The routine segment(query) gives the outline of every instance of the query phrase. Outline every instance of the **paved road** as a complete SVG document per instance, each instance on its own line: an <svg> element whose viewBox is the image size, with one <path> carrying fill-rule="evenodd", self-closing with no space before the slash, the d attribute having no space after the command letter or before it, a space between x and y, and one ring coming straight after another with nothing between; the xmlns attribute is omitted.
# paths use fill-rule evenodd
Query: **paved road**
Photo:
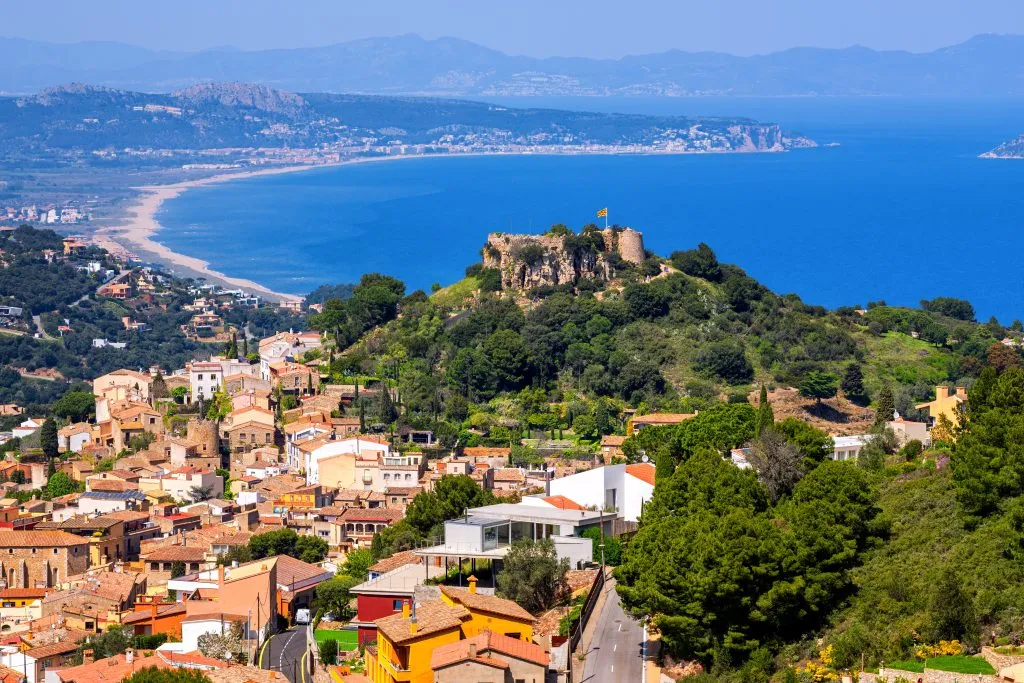
<svg viewBox="0 0 1024 683"><path fill-rule="evenodd" d="M309 677L304 672L304 666L308 668L308 661L306 641L306 626L297 626L286 631L273 635L261 650L259 661L260 668L275 670L280 672L292 683L307 683Z"/></svg>
<svg viewBox="0 0 1024 683"><path fill-rule="evenodd" d="M642 625L624 612L618 595L614 588L614 581L609 581L604 588L609 591L604 607L596 618L598 619L584 667L583 683L612 683L623 682L638 683L642 680L643 658L642 652L643 642Z"/></svg>

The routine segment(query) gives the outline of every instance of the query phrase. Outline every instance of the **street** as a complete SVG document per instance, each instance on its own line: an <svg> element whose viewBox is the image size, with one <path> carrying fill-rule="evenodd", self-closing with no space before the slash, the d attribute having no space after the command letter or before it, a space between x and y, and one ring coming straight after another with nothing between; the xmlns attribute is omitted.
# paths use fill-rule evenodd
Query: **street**
<svg viewBox="0 0 1024 683"><path fill-rule="evenodd" d="M643 633L641 624L624 612L618 595L614 588L614 581L609 581L604 589L609 591L606 602L599 615L595 615L598 620L589 651L585 661L583 682L588 683L609 683L622 682L639 683L642 679L643 663Z"/></svg>
<svg viewBox="0 0 1024 683"><path fill-rule="evenodd" d="M261 668L279 671L292 683L306 683L309 678L304 668L309 666L306 638L307 629L304 625L295 627L274 635L269 638L261 649L257 664Z"/></svg>

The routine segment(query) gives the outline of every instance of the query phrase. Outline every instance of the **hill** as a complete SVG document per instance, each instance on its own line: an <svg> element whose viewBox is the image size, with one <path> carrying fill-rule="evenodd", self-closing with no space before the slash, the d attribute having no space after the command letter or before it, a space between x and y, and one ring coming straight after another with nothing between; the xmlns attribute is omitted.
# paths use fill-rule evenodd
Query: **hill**
<svg viewBox="0 0 1024 683"><path fill-rule="evenodd" d="M770 54L739 57L723 53L672 51L614 59L552 58L541 59L508 55L458 38L423 39L415 34L358 40L324 47L246 51L156 52L117 43L85 43L62 45L7 38L0 41L0 91L18 93L35 92L59 82L78 81L138 90L168 92L212 79L258 82L271 87L302 91L459 96L865 96L1010 96L1023 94L1024 37L1009 35L980 35L960 44L925 53L874 50L858 46L841 49L795 48Z"/></svg>

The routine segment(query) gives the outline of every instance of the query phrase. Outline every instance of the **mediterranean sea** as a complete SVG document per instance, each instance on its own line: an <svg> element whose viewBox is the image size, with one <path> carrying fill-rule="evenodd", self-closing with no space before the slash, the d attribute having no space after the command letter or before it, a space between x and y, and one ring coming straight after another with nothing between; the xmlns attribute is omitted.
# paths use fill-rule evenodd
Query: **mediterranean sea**
<svg viewBox="0 0 1024 683"><path fill-rule="evenodd" d="M402 278L411 290L459 280L466 266L477 261L488 231L539 232L559 221L575 228L596 220L595 211L607 205L610 221L642 231L647 249L663 255L706 241L723 261L735 263L778 293L798 293L805 302L833 307L883 299L892 304L916 305L923 297L952 296L970 299L982 320L993 314L1006 324L1024 316L1024 160L981 160L976 155L1024 132L1024 100L959 102L934 100L816 99L594 99L494 100L503 104L659 114L747 116L838 146L784 153L663 156L509 156L402 159L259 177L194 188L163 204L157 218L164 228L153 238L175 251L204 259L229 276L249 278L276 291L303 294L323 283L355 282L364 272L383 272Z"/></svg>

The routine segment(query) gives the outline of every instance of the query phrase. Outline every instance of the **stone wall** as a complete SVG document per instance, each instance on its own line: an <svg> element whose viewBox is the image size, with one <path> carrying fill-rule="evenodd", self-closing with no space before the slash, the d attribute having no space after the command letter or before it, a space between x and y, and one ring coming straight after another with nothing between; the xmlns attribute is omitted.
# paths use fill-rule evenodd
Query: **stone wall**
<svg viewBox="0 0 1024 683"><path fill-rule="evenodd" d="M998 671L1008 667L1016 665L1024 662L1024 655L1003 655L996 652L993 647L984 646L981 650L981 655Z"/></svg>
<svg viewBox="0 0 1024 683"><path fill-rule="evenodd" d="M538 287L571 284L588 279L607 281L613 276L607 256L617 253L624 261L637 265L642 263L645 255L641 233L627 228L622 230L605 229L601 235L603 244L597 250L577 249L570 253L563 237L548 235L509 235L501 233L491 233L483 250L483 266L500 270L503 289L526 290Z"/></svg>
<svg viewBox="0 0 1024 683"><path fill-rule="evenodd" d="M878 674L864 673L859 674L859 683L895 683L897 678L902 678L912 683L916 683L919 679L924 683L1002 683L998 676L990 675L969 674L941 671L925 668L924 673L900 670L888 668L882 668Z"/></svg>

